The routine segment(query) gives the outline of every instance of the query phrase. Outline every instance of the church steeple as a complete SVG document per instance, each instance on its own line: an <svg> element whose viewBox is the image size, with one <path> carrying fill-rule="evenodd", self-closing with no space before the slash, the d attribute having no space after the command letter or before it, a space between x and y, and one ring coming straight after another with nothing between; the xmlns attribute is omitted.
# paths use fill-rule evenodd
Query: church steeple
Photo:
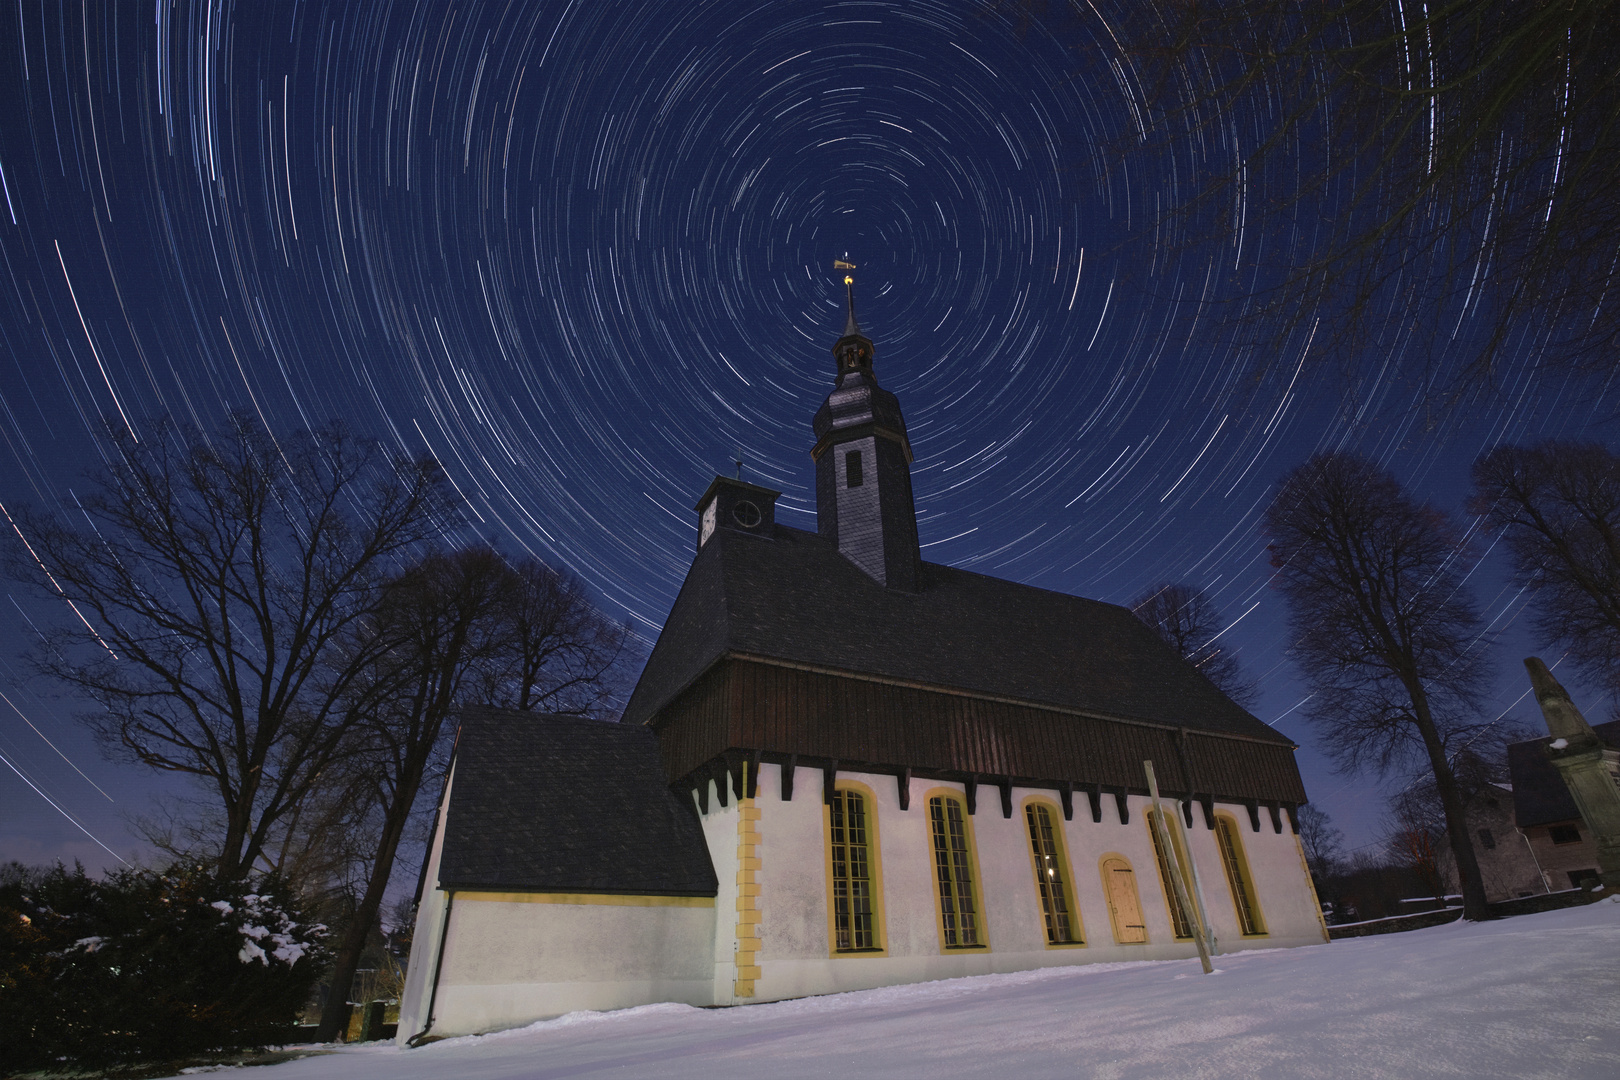
<svg viewBox="0 0 1620 1080"><path fill-rule="evenodd" d="M837 384L814 416L818 525L819 534L838 545L839 552L879 583L911 592L919 588L921 560L909 466L913 456L897 398L879 386L872 369L873 342L863 334L855 317L852 274L845 273L847 312L844 331L832 348L837 364ZM853 272L855 265L838 259L835 268Z"/></svg>
<svg viewBox="0 0 1620 1080"><path fill-rule="evenodd" d="M847 316L843 334L833 346L833 352L837 361L837 370L839 374L865 367L870 372L874 350L873 342L862 333L855 314L853 295L853 276L846 273L844 280L846 286ZM842 260L837 260L835 265L851 270L857 267Z"/></svg>

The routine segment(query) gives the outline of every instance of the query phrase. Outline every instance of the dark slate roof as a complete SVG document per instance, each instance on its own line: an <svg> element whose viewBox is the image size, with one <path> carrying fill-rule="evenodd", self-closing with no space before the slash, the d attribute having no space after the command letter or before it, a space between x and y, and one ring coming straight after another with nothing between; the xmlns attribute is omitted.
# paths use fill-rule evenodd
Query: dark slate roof
<svg viewBox="0 0 1620 1080"><path fill-rule="evenodd" d="M465 708L457 744L439 876L441 887L520 891L716 896L717 880L694 808L667 788L653 732L641 726L488 708Z"/></svg>
<svg viewBox="0 0 1620 1080"><path fill-rule="evenodd" d="M819 535L779 525L770 539L720 528L699 551L625 712L626 723L643 724L725 652L749 654L1096 714L1243 735L1290 745L1291 741L1231 701L1127 609L926 562L919 593L887 589L870 579Z"/></svg>
<svg viewBox="0 0 1620 1080"><path fill-rule="evenodd" d="M1552 740L1550 736L1513 744L1508 747L1508 758L1514 799L1516 824L1521 828L1577 819L1579 812L1561 776L1546 755L1545 747ZM1592 726L1601 741L1611 748L1620 749L1620 720Z"/></svg>

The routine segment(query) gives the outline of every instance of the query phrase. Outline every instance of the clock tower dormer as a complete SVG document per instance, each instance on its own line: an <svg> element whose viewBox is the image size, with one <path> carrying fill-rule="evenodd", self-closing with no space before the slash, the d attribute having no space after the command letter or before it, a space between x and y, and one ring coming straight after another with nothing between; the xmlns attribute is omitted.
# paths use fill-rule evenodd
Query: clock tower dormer
<svg viewBox="0 0 1620 1080"><path fill-rule="evenodd" d="M910 468L913 457L897 397L879 386L873 372L874 344L860 329L854 310L852 274L845 273L847 312L844 330L832 348L836 364L836 385L814 416L817 508L819 534L838 545L839 552L879 583L902 591L918 590L921 562ZM852 272L854 265L839 260L834 267Z"/></svg>

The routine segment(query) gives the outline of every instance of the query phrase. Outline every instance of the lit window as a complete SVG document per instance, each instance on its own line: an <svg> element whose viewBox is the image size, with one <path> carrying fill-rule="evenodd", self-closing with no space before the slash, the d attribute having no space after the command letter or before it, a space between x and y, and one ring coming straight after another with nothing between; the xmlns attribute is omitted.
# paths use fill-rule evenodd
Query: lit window
<svg viewBox="0 0 1620 1080"><path fill-rule="evenodd" d="M870 831L871 826L865 797L856 790L838 789L834 794L829 816L834 947L839 952L879 950L877 918L875 914Z"/></svg>
<svg viewBox="0 0 1620 1080"><path fill-rule="evenodd" d="M1252 877L1246 862L1235 820L1229 816L1219 815L1216 819L1216 836L1222 863L1228 881L1242 934L1246 936L1262 935L1267 932L1261 919Z"/></svg>
<svg viewBox="0 0 1620 1080"><path fill-rule="evenodd" d="M1191 920L1179 901L1173 882L1169 857L1161 838L1157 817L1154 811L1148 810L1147 815L1148 825L1154 847L1162 888L1171 920L1174 936L1178 939L1192 939L1193 933ZM1188 880L1185 873L1182 880Z"/></svg>
<svg viewBox="0 0 1620 1080"><path fill-rule="evenodd" d="M942 936L946 948L978 948L984 945L975 896L975 878L964 809L959 799L936 795L929 802L930 815Z"/></svg>
<svg viewBox="0 0 1620 1080"><path fill-rule="evenodd" d="M1061 835L1054 829L1053 818L1048 806L1032 802L1025 805L1037 888L1041 903L1046 935L1049 944L1075 944L1083 943L1071 914L1067 878L1061 848Z"/></svg>

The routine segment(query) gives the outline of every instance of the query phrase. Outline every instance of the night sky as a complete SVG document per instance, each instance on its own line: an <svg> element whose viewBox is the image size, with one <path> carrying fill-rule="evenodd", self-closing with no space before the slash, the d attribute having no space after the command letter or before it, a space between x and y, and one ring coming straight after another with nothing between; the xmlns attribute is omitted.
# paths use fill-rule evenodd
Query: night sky
<svg viewBox="0 0 1620 1080"><path fill-rule="evenodd" d="M1365 354L1346 372L1302 333L1256 363L1233 348L1227 314L1281 248L1261 232L1226 244L1186 245L1151 225L1206 170L1221 168L1261 117L1230 117L1231 137L1146 166L1120 154L1141 101L1103 23L1024 26L989 7L946 2L528 3L49 3L21 0L0 17L0 503L71 506L108 420L147 430L159 413L208 427L229 410L251 410L278 432L339 418L403 451L436 454L467 501L468 533L572 569L649 643L663 623L696 545L693 503L717 471L782 489L781 521L814 528L810 417L833 383L830 347L843 324L840 257L858 263L856 297L881 383L901 398L914 450L919 529L926 559L1116 603L1166 579L1207 587L1234 626L1225 636L1264 689L1255 712L1298 742L1308 792L1360 845L1374 841L1386 784L1337 776L1314 751L1258 520L1280 475L1319 448L1353 449L1375 457L1440 506L1460 509L1472 458L1501 440L1610 435L1615 393L1550 373L1530 337L1510 343L1494 386L1463 401L1436 406L1435 369L1404 350L1418 313L1393 296ZM0 858L107 865L141 851L123 820L174 781L102 757L50 686L26 680L18 655L57 610L9 586L0 642ZM1499 551L1490 551L1471 582L1493 630L1504 632L1493 712L1538 722L1517 658L1535 650Z"/></svg>

